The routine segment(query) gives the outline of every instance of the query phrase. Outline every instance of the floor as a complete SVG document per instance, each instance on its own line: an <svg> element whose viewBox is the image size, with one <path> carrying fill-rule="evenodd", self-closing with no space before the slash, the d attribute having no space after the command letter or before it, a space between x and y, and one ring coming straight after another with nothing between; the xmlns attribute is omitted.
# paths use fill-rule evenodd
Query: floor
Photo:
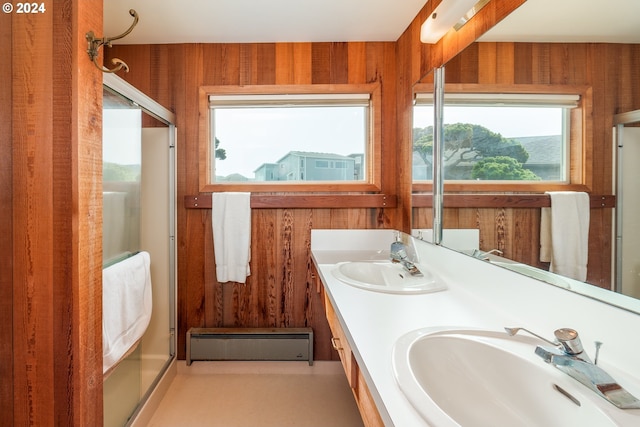
<svg viewBox="0 0 640 427"><path fill-rule="evenodd" d="M202 427L206 426L239 427L363 427L354 398L341 365L337 362L316 361L312 367L303 362L194 362L188 367L184 361L180 361L177 374L148 425L152 427Z"/></svg>

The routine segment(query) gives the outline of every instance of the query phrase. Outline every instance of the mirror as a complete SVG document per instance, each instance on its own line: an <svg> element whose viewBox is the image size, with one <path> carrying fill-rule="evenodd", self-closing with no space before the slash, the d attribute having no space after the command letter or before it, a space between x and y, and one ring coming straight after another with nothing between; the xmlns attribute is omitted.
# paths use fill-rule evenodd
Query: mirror
<svg viewBox="0 0 640 427"><path fill-rule="evenodd" d="M591 156L591 170L595 171L572 190L612 196L613 186L610 169L613 162L613 114L640 108L640 99L631 95L638 92L637 80L632 73L632 59L640 54L640 34L637 30L637 24L624 22L626 16L639 16L638 2L631 0L615 0L605 15L595 3L591 6L569 0L561 5L545 0L530 0L446 65L446 83L502 85L505 90L516 84L545 86L570 85L588 86L592 96L593 118L586 128L592 141L585 145ZM610 292L615 261L611 257L612 239L612 209L591 209L589 274L586 281L592 285L548 273L548 264L539 261L540 209L535 207L478 207L461 204L458 198L454 205L444 198L443 229L471 228L480 230L479 249L486 252L495 249L503 250L503 257L490 256L513 270L604 301L640 313L640 301ZM413 228L430 228L431 223L414 208ZM535 192L556 191L560 188L540 186ZM452 191L465 192L464 185L460 185ZM476 192L497 192L481 187ZM590 12L598 10L596 18L589 17ZM512 194L516 191L506 188L504 193ZM448 185L445 191L449 196L452 187ZM544 12L553 9L553 17ZM629 96L611 96L612 92ZM446 237L442 244L447 246Z"/></svg>

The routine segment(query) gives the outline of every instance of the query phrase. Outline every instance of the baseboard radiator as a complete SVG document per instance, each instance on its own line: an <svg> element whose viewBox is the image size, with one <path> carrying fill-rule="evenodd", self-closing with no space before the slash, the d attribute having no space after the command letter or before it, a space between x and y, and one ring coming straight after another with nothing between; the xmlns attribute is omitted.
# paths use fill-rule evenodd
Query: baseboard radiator
<svg viewBox="0 0 640 427"><path fill-rule="evenodd" d="M277 361L307 360L309 365L313 365L313 328L192 328L187 331L186 350L186 364L190 366L193 361L245 360Z"/></svg>

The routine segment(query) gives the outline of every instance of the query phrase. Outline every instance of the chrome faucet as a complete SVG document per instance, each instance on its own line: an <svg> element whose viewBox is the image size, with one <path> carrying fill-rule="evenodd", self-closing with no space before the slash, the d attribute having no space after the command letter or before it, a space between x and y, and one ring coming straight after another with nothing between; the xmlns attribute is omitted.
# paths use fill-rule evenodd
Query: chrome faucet
<svg viewBox="0 0 640 427"><path fill-rule="evenodd" d="M411 261L409 259L406 251L406 247L403 242L398 241L394 241L391 245L390 252L390 258L393 263L399 263L413 276L419 277L423 275L416 265Z"/></svg>
<svg viewBox="0 0 640 427"><path fill-rule="evenodd" d="M640 401L616 382L609 374L597 365L598 354L601 343L596 341L596 348L595 363L591 360L584 350L577 332L568 328L562 328L555 331L556 342L552 342L534 333L523 328L504 328L511 337L521 330L526 332L552 345L552 348L540 346L536 346L535 353L545 361L578 381L617 407L623 409L640 409Z"/></svg>
<svg viewBox="0 0 640 427"><path fill-rule="evenodd" d="M493 249L489 251L483 251L478 249L474 249L471 255L472 257L477 258L483 260L489 260L489 255L495 253L499 255L503 255L502 251L498 249Z"/></svg>

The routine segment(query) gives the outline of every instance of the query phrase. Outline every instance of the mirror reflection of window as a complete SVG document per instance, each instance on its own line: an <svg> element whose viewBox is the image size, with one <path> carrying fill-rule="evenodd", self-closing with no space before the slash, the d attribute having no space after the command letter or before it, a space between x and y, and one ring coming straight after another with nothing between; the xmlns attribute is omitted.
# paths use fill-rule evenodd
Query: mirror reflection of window
<svg viewBox="0 0 640 427"><path fill-rule="evenodd" d="M570 110L577 106L578 95L514 94L446 94L444 109L444 134L445 180L472 181L541 181L561 183L569 183ZM433 176L432 164L433 140L433 109L431 94L419 94L414 109L413 152L413 181L430 181Z"/></svg>

